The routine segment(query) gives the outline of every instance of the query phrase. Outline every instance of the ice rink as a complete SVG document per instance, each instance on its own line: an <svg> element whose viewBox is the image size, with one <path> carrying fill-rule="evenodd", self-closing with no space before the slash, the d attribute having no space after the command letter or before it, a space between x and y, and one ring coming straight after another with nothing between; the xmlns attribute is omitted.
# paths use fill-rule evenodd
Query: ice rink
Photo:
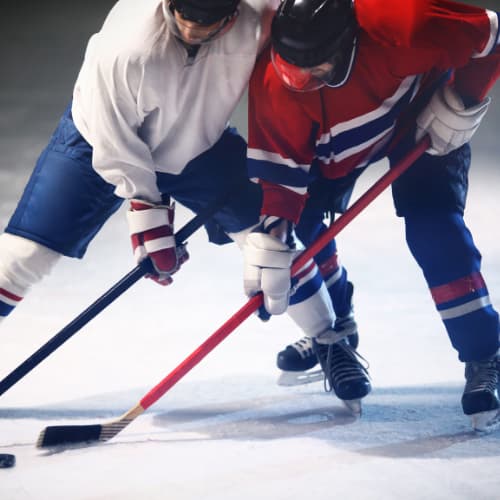
<svg viewBox="0 0 500 500"><path fill-rule="evenodd" d="M464 369L453 351L420 272L405 246L402 221L394 215L390 192L386 192L338 235L341 259L355 285L355 308L361 336L359 351L369 361L374 391L365 399L362 419L354 419L321 383L291 388L277 387L276 352L302 335L285 315L263 324L253 315L160 400L110 442L49 452L34 447L39 433L47 425L101 423L125 413L246 302L242 289L240 252L234 245L210 246L202 229L189 240L190 260L175 277L174 285L164 288L142 279L22 380L0 398L0 453L15 453L18 465L0 471L1 500L302 500L306 498L354 500L498 500L500 496L500 431L481 436L473 433L460 408ZM88 36L97 29L112 1L37 2L27 0L22 6L7 2L6 15L0 14L0 227L5 227L33 166L68 101ZM30 293L12 316L2 323L0 334L0 379L4 377L134 267L123 208L105 226L82 261L63 259L50 276ZM500 308L499 155L500 86L495 87L491 109L473 142L474 156L466 220L483 255L483 270L493 304ZM359 181L354 199L386 169L382 162ZM235 123L245 132L243 104L235 115ZM177 227L193 216L181 207Z"/></svg>

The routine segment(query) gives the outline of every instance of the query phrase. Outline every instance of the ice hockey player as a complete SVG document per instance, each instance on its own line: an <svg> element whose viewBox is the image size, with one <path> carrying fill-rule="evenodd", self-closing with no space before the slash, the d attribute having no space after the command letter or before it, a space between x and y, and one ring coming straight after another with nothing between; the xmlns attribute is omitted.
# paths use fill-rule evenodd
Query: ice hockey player
<svg viewBox="0 0 500 500"><path fill-rule="evenodd" d="M149 256L156 271L149 277L163 285L172 282L172 276L189 257L184 247L176 247L174 237L174 199L196 212L230 189L238 193L214 217L209 225L211 242L220 243L227 241L221 232L243 238L245 229L258 223L262 195L260 186L249 181L246 172L246 143L227 123L246 87L258 54L267 40L275 1L203 0L119 0L109 13L100 31L91 38L74 88L72 101L46 148L41 155L16 209L0 239L0 320L8 315L34 285L50 271L61 256L82 258L89 243L105 222L126 199L129 203L128 220L134 252L138 262ZM330 298L317 267L311 261L298 284L290 314L307 335L331 331L334 320Z"/></svg>
<svg viewBox="0 0 500 500"><path fill-rule="evenodd" d="M391 187L397 214L404 218L407 244L422 271L452 344L465 366L466 383L462 399L463 413L471 416L474 428L483 429L498 415L499 318L490 301L486 284L481 272L481 256L463 219L470 162L470 141L488 107L487 93L494 84L500 72L499 16L496 12L446 0L286 0L281 3L272 23L272 45L260 57L250 83L248 168L250 177L259 178L263 191L262 215L273 220L279 229L256 238L255 233L250 234L245 247L247 267L266 268L267 262L277 261L276 254L289 252L290 233L310 204L318 205L325 211L342 211L344 207L336 202L346 185L353 183L366 166L384 157L394 164L424 133L430 136L432 147ZM336 344L329 346L313 342L325 370L325 359L335 359ZM289 269L284 263L281 280L274 291L286 298ZM265 283L254 283L254 289L267 293ZM297 356L293 344L281 353ZM254 255L256 248L260 253L260 262Z"/></svg>

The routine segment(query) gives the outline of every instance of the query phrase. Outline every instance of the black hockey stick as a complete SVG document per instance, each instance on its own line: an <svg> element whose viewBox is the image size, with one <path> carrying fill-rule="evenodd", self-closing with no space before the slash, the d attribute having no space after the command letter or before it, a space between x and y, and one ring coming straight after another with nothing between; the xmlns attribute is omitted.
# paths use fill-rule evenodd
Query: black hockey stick
<svg viewBox="0 0 500 500"><path fill-rule="evenodd" d="M254 312L263 304L263 295L259 293L253 297L171 372L142 398L136 405L121 416L104 424L68 425L51 426L47 427L40 433L37 443L38 448L50 447L68 444L101 442L110 440L159 399ZM414 163L430 146L429 138L425 136L417 145L390 170L376 181L374 185L370 188L337 219L332 223L326 231L293 262L292 269L292 275L296 274L304 265L328 244L331 240L387 187Z"/></svg>
<svg viewBox="0 0 500 500"><path fill-rule="evenodd" d="M141 278L146 274L153 271L152 264L147 258L121 279L53 337L3 379L0 383L0 395L3 394L71 337ZM181 228L175 235L176 244L180 245L213 216L227 201L231 193L227 193L207 206Z"/></svg>

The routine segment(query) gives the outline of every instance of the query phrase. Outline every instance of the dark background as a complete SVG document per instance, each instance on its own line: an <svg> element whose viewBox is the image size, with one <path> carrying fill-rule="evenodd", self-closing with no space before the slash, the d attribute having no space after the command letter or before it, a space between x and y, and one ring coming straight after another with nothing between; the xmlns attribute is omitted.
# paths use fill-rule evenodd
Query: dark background
<svg viewBox="0 0 500 500"><path fill-rule="evenodd" d="M3 0L0 9L0 172L13 169L23 173L12 190L13 195L18 194L30 171L38 154L45 144L59 117L71 96L73 83L80 67L88 37L99 28L106 14L115 2L111 0L51 0L45 1L25 0L21 1ZM497 124L500 113L500 104L495 102L474 141L476 151L482 154L499 149L498 142ZM246 136L246 102L242 102L234 116L234 122ZM485 0L480 2L468 2L493 9L499 1ZM498 84L492 93L494 97L500 93Z"/></svg>

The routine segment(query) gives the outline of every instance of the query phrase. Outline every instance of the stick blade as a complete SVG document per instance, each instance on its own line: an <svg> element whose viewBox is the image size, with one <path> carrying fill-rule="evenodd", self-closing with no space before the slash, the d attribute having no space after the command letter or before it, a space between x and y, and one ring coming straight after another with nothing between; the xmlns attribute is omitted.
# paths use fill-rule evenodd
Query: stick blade
<svg viewBox="0 0 500 500"><path fill-rule="evenodd" d="M63 445L83 443L87 443L100 440L103 426L99 424L94 424L92 425L70 425L48 426L40 433L36 446L39 448L51 447Z"/></svg>

